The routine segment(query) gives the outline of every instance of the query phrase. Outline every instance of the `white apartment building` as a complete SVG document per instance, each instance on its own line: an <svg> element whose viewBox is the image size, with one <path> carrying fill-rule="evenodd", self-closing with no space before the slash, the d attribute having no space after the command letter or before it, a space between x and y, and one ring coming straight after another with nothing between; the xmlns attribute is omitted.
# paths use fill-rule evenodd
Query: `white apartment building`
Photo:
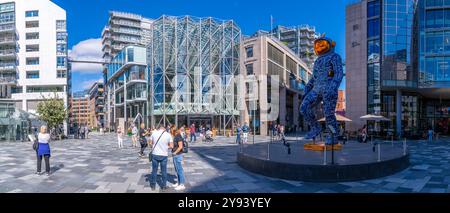
<svg viewBox="0 0 450 213"><path fill-rule="evenodd" d="M16 107L25 111L36 113L38 102L44 98L52 97L55 93L59 98L63 99L66 106L68 101L68 94L71 90L70 85L70 74L68 69L67 56L67 44L66 11L49 0L0 0L0 29L11 30L7 32L0 30L0 51L5 49L5 54L14 49L12 46L5 46L1 41L13 39L15 44L15 52L5 56L0 52L0 72L2 65L7 65L14 68L16 80L10 82L7 92L1 98L8 99L15 103ZM8 79L14 77L11 73ZM67 131L67 124L65 123L65 128Z"/></svg>

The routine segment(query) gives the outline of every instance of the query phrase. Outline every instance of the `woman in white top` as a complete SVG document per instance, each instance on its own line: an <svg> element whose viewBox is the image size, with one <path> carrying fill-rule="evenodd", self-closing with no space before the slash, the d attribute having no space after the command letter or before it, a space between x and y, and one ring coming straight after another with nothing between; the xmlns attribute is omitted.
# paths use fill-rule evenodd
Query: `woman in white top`
<svg viewBox="0 0 450 213"><path fill-rule="evenodd" d="M123 147L123 142L124 130L123 132L121 127L118 127L117 131L118 143L118 147L121 148Z"/></svg>
<svg viewBox="0 0 450 213"><path fill-rule="evenodd" d="M41 175L41 166L43 157L45 159L46 175L50 175L50 164L49 160L51 155L49 143L50 139L50 135L47 132L47 126L41 126L40 131L38 135L38 140L37 159L37 170L36 174Z"/></svg>

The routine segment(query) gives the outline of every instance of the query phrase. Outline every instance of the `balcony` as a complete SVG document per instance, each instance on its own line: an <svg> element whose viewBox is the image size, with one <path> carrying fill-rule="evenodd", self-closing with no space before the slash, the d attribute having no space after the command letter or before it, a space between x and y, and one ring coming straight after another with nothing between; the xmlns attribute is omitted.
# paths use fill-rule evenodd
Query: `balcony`
<svg viewBox="0 0 450 213"><path fill-rule="evenodd" d="M15 45L16 43L16 39L13 37L3 37L1 38L0 39L0 45Z"/></svg>
<svg viewBox="0 0 450 213"><path fill-rule="evenodd" d="M13 72L17 72L17 67L16 63L0 63L0 71L4 71L5 72L9 71Z"/></svg>
<svg viewBox="0 0 450 213"><path fill-rule="evenodd" d="M141 40L137 38L133 38L118 36L112 36L111 38L116 41L128 43L139 43L140 41ZM114 45L112 45L113 47L114 49Z"/></svg>
<svg viewBox="0 0 450 213"><path fill-rule="evenodd" d="M140 22L134 21L129 21L113 19L112 21L111 19L111 24L113 25L117 25L133 27L140 28L141 26Z"/></svg>
<svg viewBox="0 0 450 213"><path fill-rule="evenodd" d="M0 85L16 85L17 83L17 78L13 76L9 76L5 77L0 76Z"/></svg>
<svg viewBox="0 0 450 213"><path fill-rule="evenodd" d="M112 46L111 44L112 49L119 51L123 49L124 45L113 44Z"/></svg>
<svg viewBox="0 0 450 213"><path fill-rule="evenodd" d="M0 33L7 32L14 32L16 31L15 24L2 24L4 25L0 25Z"/></svg>
<svg viewBox="0 0 450 213"><path fill-rule="evenodd" d="M17 56L17 54L15 50L0 50L0 58L5 59L15 59Z"/></svg>
<svg viewBox="0 0 450 213"><path fill-rule="evenodd" d="M136 35L140 36L141 35L141 31L139 30L133 30L121 28L111 28L111 31L115 33L128 34L132 35Z"/></svg>

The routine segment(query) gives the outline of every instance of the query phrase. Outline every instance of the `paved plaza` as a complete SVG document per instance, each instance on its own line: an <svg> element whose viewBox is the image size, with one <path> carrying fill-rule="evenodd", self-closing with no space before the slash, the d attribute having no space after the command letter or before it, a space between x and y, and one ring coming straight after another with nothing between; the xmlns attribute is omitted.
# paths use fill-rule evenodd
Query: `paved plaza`
<svg viewBox="0 0 450 213"><path fill-rule="evenodd" d="M138 148L131 148L129 137L124 143L126 148L118 149L115 135L111 134L101 135L95 133L85 140L77 140L73 139L52 142L51 175L47 176L34 174L36 170L36 157L30 142L0 143L0 192L4 192L83 193L156 193L160 192L158 183L155 191L151 190L149 182L150 165L147 158L138 158ZM450 141L443 140L436 142L412 141L408 142L411 155L411 167L397 174L383 178L354 182L332 183L311 183L270 178L248 172L238 166L236 160L236 153L240 148L234 143L234 138L218 137L214 143L198 143L191 145L189 153L185 155L183 165L187 181L187 189L183 192L222 192L226 193L243 192L272 192L276 193L289 192L325 193L344 192L382 193L389 192L427 192L446 193L450 192ZM168 163L169 182L174 183L176 176L171 157ZM164 192L176 192L172 188ZM256 140L263 140L257 136Z"/></svg>

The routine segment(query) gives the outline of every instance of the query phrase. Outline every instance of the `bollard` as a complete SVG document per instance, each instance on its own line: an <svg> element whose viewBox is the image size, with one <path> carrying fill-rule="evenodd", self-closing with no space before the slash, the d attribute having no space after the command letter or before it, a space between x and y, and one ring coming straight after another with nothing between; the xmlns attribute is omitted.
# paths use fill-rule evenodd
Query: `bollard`
<svg viewBox="0 0 450 213"><path fill-rule="evenodd" d="M324 160L323 165L327 165L326 152L326 146L324 143Z"/></svg>
<svg viewBox="0 0 450 213"><path fill-rule="evenodd" d="M270 143L268 143L267 157L267 160L270 160Z"/></svg>
<svg viewBox="0 0 450 213"><path fill-rule="evenodd" d="M377 145L378 145L378 162L382 161L381 160L381 148L380 150L381 146L379 142Z"/></svg>
<svg viewBox="0 0 450 213"><path fill-rule="evenodd" d="M393 143L394 140L392 135L391 137L391 142L392 148L394 145L394 141Z"/></svg>

